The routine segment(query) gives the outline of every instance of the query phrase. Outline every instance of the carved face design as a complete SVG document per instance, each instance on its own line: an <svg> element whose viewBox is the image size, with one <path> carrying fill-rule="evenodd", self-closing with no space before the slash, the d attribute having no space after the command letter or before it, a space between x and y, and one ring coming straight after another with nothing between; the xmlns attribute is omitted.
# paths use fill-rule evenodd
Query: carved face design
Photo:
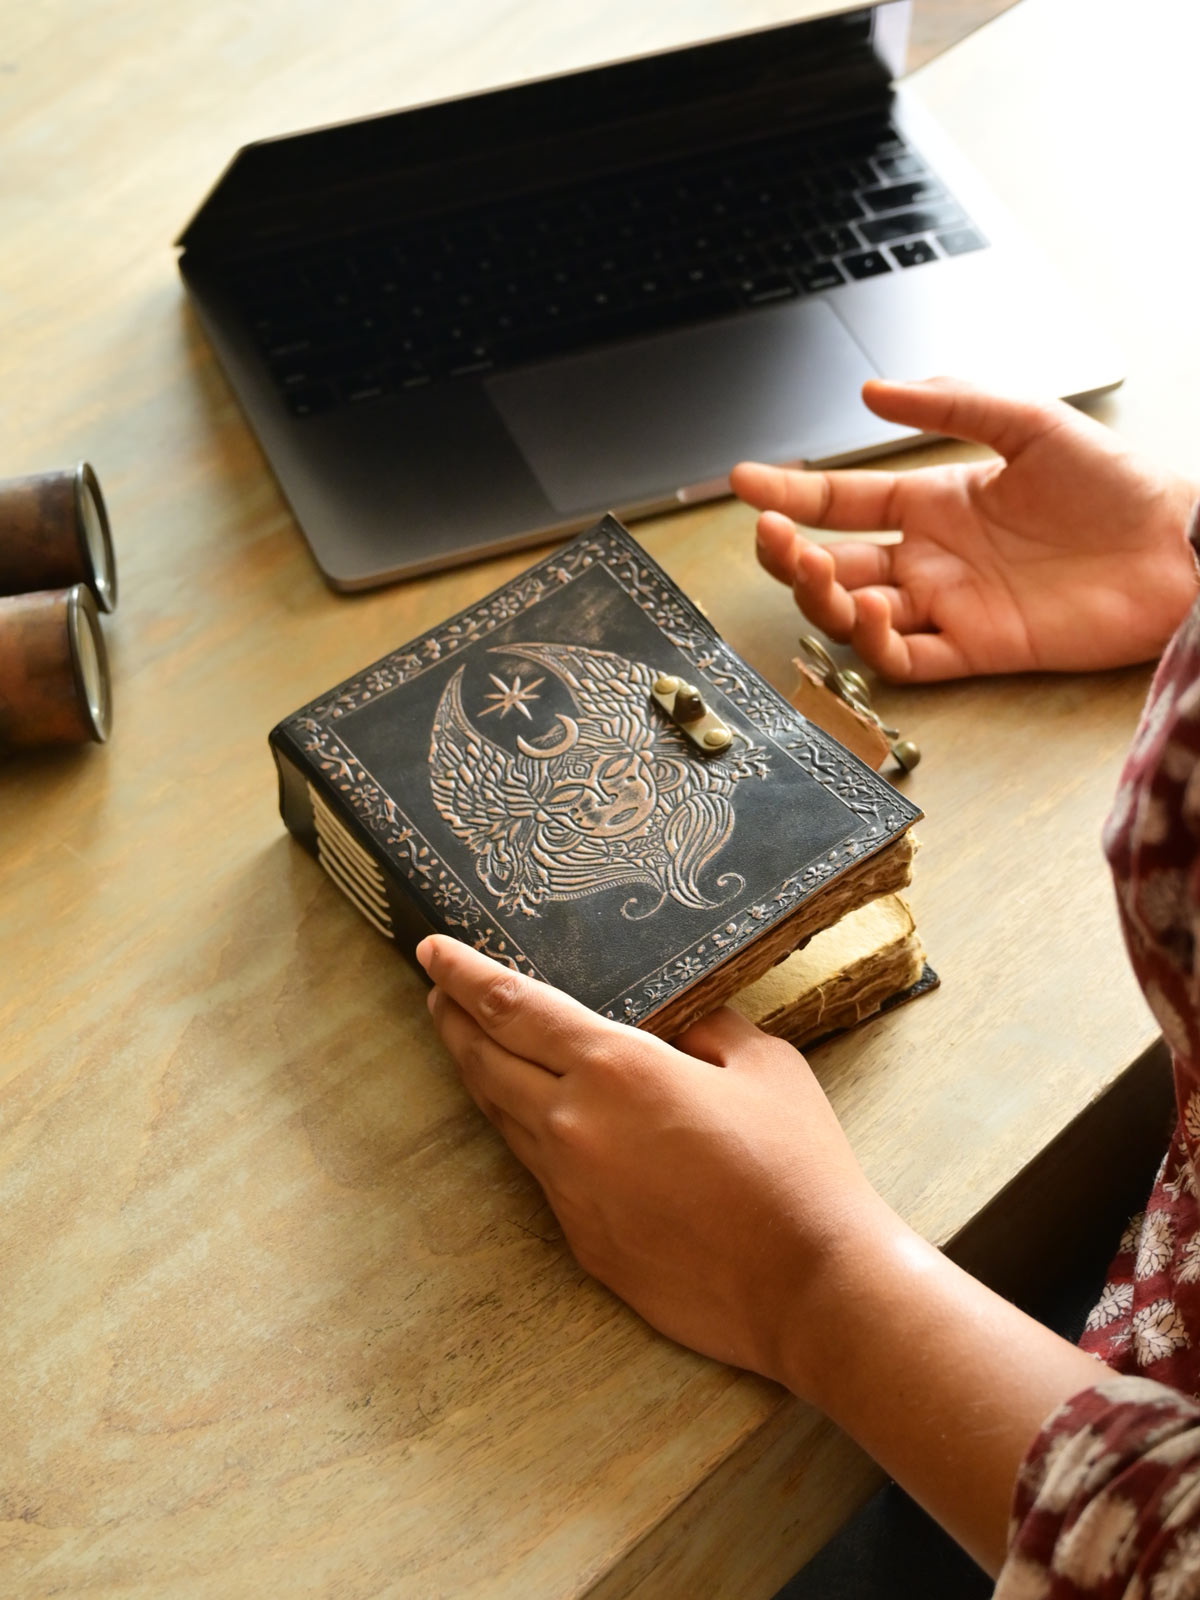
<svg viewBox="0 0 1200 1600"><path fill-rule="evenodd" d="M574 898L623 884L648 883L657 891L650 909L631 898L622 909L630 917L653 914L669 895L692 908L713 905L699 887L700 874L733 833L733 812L726 795L752 769L740 755L710 761L691 753L683 735L659 713L650 696L653 675L647 667L609 653L558 644L529 643L507 647L506 653L525 658L555 675L571 694L574 715L556 714L553 727L531 740L519 736L516 753L486 737L468 716L462 700L462 667L445 687L435 717L430 750L431 788L436 806L452 831L471 847L478 877L504 908L532 914L546 900ZM734 873L721 879L725 899L742 882Z"/></svg>
<svg viewBox="0 0 1200 1600"><path fill-rule="evenodd" d="M565 761L567 771L554 782L544 806L549 817L581 833L596 838L621 838L643 831L659 800L652 767L639 753L626 753Z"/></svg>

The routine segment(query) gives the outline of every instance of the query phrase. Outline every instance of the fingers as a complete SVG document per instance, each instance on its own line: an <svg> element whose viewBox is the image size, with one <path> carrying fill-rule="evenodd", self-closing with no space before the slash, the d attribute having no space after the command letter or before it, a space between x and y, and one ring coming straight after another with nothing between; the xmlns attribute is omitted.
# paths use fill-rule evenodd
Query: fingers
<svg viewBox="0 0 1200 1600"><path fill-rule="evenodd" d="M440 1034L458 1065L466 1089L478 1106L498 1127L520 1158L528 1165L558 1081L555 1076L543 1068L513 1054L490 1038L473 1018L437 987L430 991L428 1006Z"/></svg>
<svg viewBox="0 0 1200 1600"><path fill-rule="evenodd" d="M929 631L930 623L907 590L877 581L891 568L888 547L847 545L834 549L812 544L791 530L793 568L790 581L797 604L805 616L836 643L849 644L868 667L894 682L930 682L963 675L971 669L960 646L942 633ZM772 527L767 532L771 544L782 544L782 530ZM769 559L777 562L777 548Z"/></svg>
<svg viewBox="0 0 1200 1600"><path fill-rule="evenodd" d="M852 542L821 545L809 540L784 515L769 511L760 516L757 526L757 551L760 562L771 575L788 584L795 582L797 564L802 561L806 564L806 571L814 585L825 570L847 587L854 588L875 582L890 582L894 545Z"/></svg>
<svg viewBox="0 0 1200 1600"><path fill-rule="evenodd" d="M758 556L767 571L792 587L797 604L808 619L837 642L849 642L856 620L856 592L867 586L879 586L888 596L891 625L905 633L927 624L909 592L892 584L893 546L849 542L826 547L809 541L778 513L765 512L758 521Z"/></svg>
<svg viewBox="0 0 1200 1600"><path fill-rule="evenodd" d="M894 497L899 478L892 472L843 470L829 473L796 470L745 462L732 469L730 482L739 498L758 509L780 512L809 527L846 531L893 531L898 525Z"/></svg>
<svg viewBox="0 0 1200 1600"><path fill-rule="evenodd" d="M832 553L823 547L802 542L797 548L792 583L794 597L802 614L833 639L843 640L852 628L855 611L854 598L836 578L836 565Z"/></svg>
<svg viewBox="0 0 1200 1600"><path fill-rule="evenodd" d="M438 935L422 940L415 954L436 985L499 1044L514 1054L556 1074L598 1052L612 1051L615 1031L625 1034L620 1024L609 1022L551 986L515 972L450 937Z"/></svg>
<svg viewBox="0 0 1200 1600"><path fill-rule="evenodd" d="M993 394L956 379L940 377L912 384L873 379L864 384L863 397L868 407L883 419L928 432L984 444L1010 461L1032 442L1058 427L1073 414L1064 406Z"/></svg>
<svg viewBox="0 0 1200 1600"><path fill-rule="evenodd" d="M746 1068L770 1062L777 1063L782 1055L792 1056L797 1064L803 1064L803 1058L789 1045L764 1033L740 1014L728 1007L722 1007L689 1027L673 1041L677 1049L695 1058L724 1069Z"/></svg>
<svg viewBox="0 0 1200 1600"><path fill-rule="evenodd" d="M768 512L759 517L757 551L759 561L772 576L792 589L798 606L807 618L832 637L841 638L848 632L853 620L853 603L845 589L836 579L833 555L830 551L803 538L788 519L776 513Z"/></svg>
<svg viewBox="0 0 1200 1600"><path fill-rule="evenodd" d="M864 385L863 398L871 410L884 419L925 432L985 444L1010 461L1032 443L1067 423L1085 427L1087 423L1062 402L1042 402L991 393L959 380L939 377L909 384L874 378ZM843 531L894 531L900 524L898 492L915 475L869 470L806 471L743 461L733 469L729 482L740 499L760 510L780 512L809 527Z"/></svg>
<svg viewBox="0 0 1200 1600"><path fill-rule="evenodd" d="M929 682L964 675L970 668L963 650L941 633L923 631L929 624L906 590L879 582L890 570L889 547L848 545L832 549L806 541L783 519L764 512L765 535L760 531L759 554L766 569L790 584L802 614L833 641L851 645L867 666L894 682Z"/></svg>
<svg viewBox="0 0 1200 1600"><path fill-rule="evenodd" d="M893 682L930 682L964 675L970 668L961 648L944 634L928 632L902 632L894 625L892 600L890 594L878 589L861 589L854 595L855 617L847 640L866 665Z"/></svg>

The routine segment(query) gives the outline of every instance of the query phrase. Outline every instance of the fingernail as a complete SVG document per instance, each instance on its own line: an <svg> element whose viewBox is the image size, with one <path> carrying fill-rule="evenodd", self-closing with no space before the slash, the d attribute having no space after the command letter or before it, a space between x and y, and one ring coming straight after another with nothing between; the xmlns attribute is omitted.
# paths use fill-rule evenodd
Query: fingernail
<svg viewBox="0 0 1200 1600"><path fill-rule="evenodd" d="M427 995L427 1008L431 1014L434 1013L439 996L439 992L436 986L431 988Z"/></svg>
<svg viewBox="0 0 1200 1600"><path fill-rule="evenodd" d="M420 965L427 970L433 958L434 949L431 938L427 937L420 942L416 948L415 956Z"/></svg>

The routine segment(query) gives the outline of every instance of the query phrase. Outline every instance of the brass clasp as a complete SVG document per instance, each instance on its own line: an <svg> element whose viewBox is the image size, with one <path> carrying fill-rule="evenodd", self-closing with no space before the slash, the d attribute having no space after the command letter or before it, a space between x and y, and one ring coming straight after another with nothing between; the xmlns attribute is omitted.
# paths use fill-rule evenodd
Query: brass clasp
<svg viewBox="0 0 1200 1600"><path fill-rule="evenodd" d="M692 685L673 675L656 673L652 687L652 696L655 702L701 752L707 755L716 755L727 749L733 741L733 733L705 704L699 691Z"/></svg>
<svg viewBox="0 0 1200 1600"><path fill-rule="evenodd" d="M812 635L802 635L799 642L802 650L827 689L878 728L888 738L890 754L905 772L911 772L921 760L921 751L914 741L900 737L898 730L885 725L872 705L867 683L859 672L851 668L839 668L821 642Z"/></svg>

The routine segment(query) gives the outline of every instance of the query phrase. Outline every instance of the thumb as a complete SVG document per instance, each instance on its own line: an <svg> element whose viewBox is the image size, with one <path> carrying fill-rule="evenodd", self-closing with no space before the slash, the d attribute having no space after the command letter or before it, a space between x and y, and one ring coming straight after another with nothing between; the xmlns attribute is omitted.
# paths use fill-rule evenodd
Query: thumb
<svg viewBox="0 0 1200 1600"><path fill-rule="evenodd" d="M865 404L881 418L927 432L983 444L1010 460L1061 420L1059 413L1072 414L1061 402L1046 403L995 394L954 378L938 377L918 382L897 382L879 379L868 380L862 391Z"/></svg>

